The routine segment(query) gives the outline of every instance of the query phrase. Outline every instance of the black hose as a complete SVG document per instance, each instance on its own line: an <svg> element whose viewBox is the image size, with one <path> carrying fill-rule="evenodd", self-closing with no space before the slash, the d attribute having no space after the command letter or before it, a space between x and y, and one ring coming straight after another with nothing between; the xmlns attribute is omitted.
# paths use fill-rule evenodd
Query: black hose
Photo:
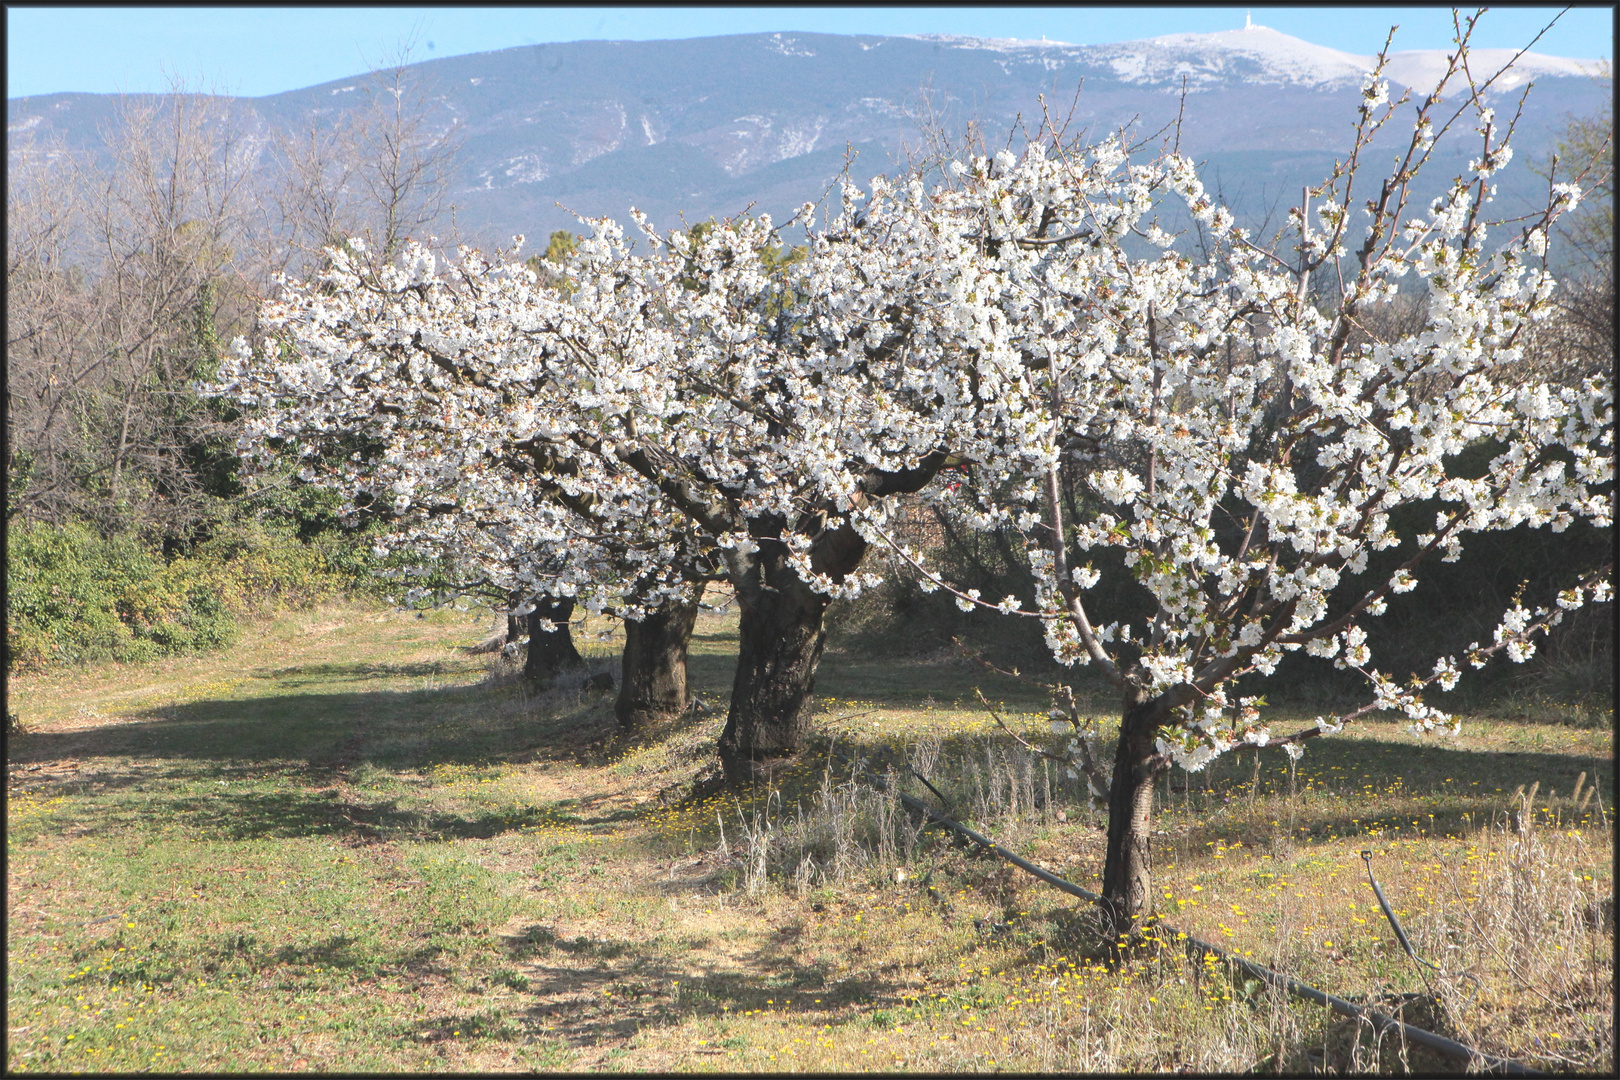
<svg viewBox="0 0 1620 1080"><path fill-rule="evenodd" d="M1418 957L1373 874L1371 864L1372 851L1364 850L1360 853L1366 867L1370 883L1384 915L1390 924L1399 943L1403 949L1414 962L1427 967L1440 974L1439 966Z"/></svg>

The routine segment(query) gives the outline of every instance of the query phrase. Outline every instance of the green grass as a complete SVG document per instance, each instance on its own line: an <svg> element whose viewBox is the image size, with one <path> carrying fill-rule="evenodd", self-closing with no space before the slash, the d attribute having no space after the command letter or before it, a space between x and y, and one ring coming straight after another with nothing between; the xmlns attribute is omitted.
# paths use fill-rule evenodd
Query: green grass
<svg viewBox="0 0 1620 1080"><path fill-rule="evenodd" d="M1310 1008L1257 994L1168 953L1110 968L1091 959L1083 918L1061 893L905 821L849 781L843 754L917 760L958 809L1014 848L1085 886L1101 879L1100 821L1038 767L1021 796L1005 783L1015 747L971 700L980 687L1030 741L1048 739L1040 690L952 660L896 664L830 653L818 682L822 709L812 747L778 774L775 792L681 804L678 797L710 763L729 688L735 617L705 615L693 646L692 681L709 709L633 741L616 735L609 695L529 689L505 664L461 652L487 629L487 616L333 607L262 623L226 653L139 666L108 665L13 679L11 703L29 732L10 741L8 820L8 1066L12 1071L577 1070L1155 1070L1299 1070L1315 1045L1329 1062L1351 1062L1353 1036ZM1381 882L1422 954L1478 973L1481 990L1449 1002L1448 1031L1493 1052L1598 1073L1612 1065L1612 985L1579 981L1612 970L1612 927L1581 937L1559 910L1612 894L1613 728L1470 718L1459 741L1417 743L1383 720L1315 741L1292 774L1281 754L1241 752L1162 791L1155 844L1163 919L1347 996L1424 990L1375 909L1357 851L1371 847ZM1534 864L1575 879L1524 884L1513 907L1491 907ZM1510 820L1515 788L1539 784L1524 833ZM611 670L615 644L583 634L592 666ZM1579 772L1600 789L1583 807L1568 797ZM1566 964L1552 926L1587 953ZM1277 712L1273 731L1311 719ZM1535 968L1528 990L1511 976Z"/></svg>

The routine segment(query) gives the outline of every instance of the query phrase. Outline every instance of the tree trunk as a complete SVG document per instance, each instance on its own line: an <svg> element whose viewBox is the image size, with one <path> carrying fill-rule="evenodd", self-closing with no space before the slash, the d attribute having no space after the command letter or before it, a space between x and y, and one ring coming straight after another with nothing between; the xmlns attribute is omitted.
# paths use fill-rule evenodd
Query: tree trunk
<svg viewBox="0 0 1620 1080"><path fill-rule="evenodd" d="M760 762L797 752L806 729L813 701L814 679L826 638L822 619L830 599L804 584L787 560L784 545L774 538L762 544L751 567L737 591L740 609L739 652L728 721L719 741L719 752L728 780L735 783L755 780ZM846 526L821 534L811 551L811 568L839 580L858 566L867 544L854 530Z"/></svg>
<svg viewBox="0 0 1620 1080"><path fill-rule="evenodd" d="M584 662L573 643L569 623L575 604L574 598L536 597L536 608L528 615L530 635L524 670L525 677L537 681L545 681L566 670L582 666ZM555 631L547 632L540 625L541 619L547 619L556 625Z"/></svg>
<svg viewBox="0 0 1620 1080"><path fill-rule="evenodd" d="M728 721L719 741L719 751L727 776L734 781L753 780L758 762L796 752L805 731L813 699L814 678L825 640L822 618L827 601L797 581L783 583L779 591L760 592L750 600L740 596L739 652Z"/></svg>
<svg viewBox="0 0 1620 1080"><path fill-rule="evenodd" d="M1133 690L1126 700L1108 800L1108 833L1103 885L1103 903L1115 941L1127 936L1153 913L1152 861L1150 848L1154 785L1166 768L1156 760L1155 735L1163 716L1162 702L1157 699L1142 700Z"/></svg>
<svg viewBox="0 0 1620 1080"><path fill-rule="evenodd" d="M621 685L615 708L616 717L624 730L634 730L662 717L678 713L688 705L687 657L690 640L698 611L698 603L678 604L668 602L639 621L625 620L625 643L621 668Z"/></svg>

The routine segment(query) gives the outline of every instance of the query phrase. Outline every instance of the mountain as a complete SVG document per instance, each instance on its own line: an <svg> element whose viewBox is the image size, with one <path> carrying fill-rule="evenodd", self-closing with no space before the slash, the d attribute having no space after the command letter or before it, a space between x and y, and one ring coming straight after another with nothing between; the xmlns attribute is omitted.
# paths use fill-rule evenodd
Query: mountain
<svg viewBox="0 0 1620 1080"><path fill-rule="evenodd" d="M1359 86L1362 77L1375 66L1376 56L1352 54L1306 42L1263 26L1251 25L1243 29L1202 34L1180 34L1089 49L1090 56L1104 58L1123 80L1146 84L1179 83L1184 75L1193 86L1219 86L1235 79L1257 84L1320 87L1342 84ZM1471 52L1473 69L1486 74L1512 66L1497 83L1497 90L1513 90L1532 78L1588 77L1597 73L1599 61L1583 61L1526 53L1516 59L1516 49L1478 49ZM1392 52L1384 74L1392 83L1424 94L1433 90L1446 70L1449 54L1441 49Z"/></svg>
<svg viewBox="0 0 1620 1080"><path fill-rule="evenodd" d="M1375 58L1344 53L1258 26L1210 34L1182 34L1100 46L939 36L907 37L778 33L648 42L590 41L532 46L426 61L409 69L415 84L429 89L432 127L461 129L465 157L453 198L459 235L485 243L579 225L572 214L624 216L632 204L665 226L738 212L751 205L782 220L805 200L819 200L852 155L856 181L903 166L908 152L925 144L916 117L930 114L950 133L976 118L989 146L1002 145L1018 123L1039 124L1042 94L1053 117L1093 136L1127 126L1148 137L1182 115L1179 148L1204 162L1203 176L1250 224L1275 223L1305 184L1318 182L1349 147L1362 78ZM1526 53L1486 93L1505 118L1530 80L1536 83L1519 122L1514 163L1499 176L1501 206L1526 205L1545 184L1529 166L1545 160L1569 117L1596 113L1610 93L1595 77L1599 63ZM110 95L60 94L7 101L11 155L29 152L41 142L19 136L59 135L71 149L95 150L117 100ZM267 128L325 123L356 105L365 75L238 103L262 146ZM1394 53L1386 72L1396 91L1409 86L1417 97L1431 89L1447 61L1438 50ZM1430 167L1439 183L1478 151L1470 134ZM1474 71L1495 70L1514 56L1504 49L1474 52ZM1402 134L1393 121L1375 159L1382 166Z"/></svg>

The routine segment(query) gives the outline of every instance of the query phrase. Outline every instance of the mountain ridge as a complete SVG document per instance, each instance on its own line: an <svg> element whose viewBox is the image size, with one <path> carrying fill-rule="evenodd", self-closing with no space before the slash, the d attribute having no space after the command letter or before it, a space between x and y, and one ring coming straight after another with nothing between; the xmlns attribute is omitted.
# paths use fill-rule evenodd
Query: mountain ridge
<svg viewBox="0 0 1620 1080"><path fill-rule="evenodd" d="M897 168L922 141L917 118L932 113L946 130L958 133L971 117L992 141L1041 115L1041 97L1093 136L1134 122L1137 133L1152 133L1185 111L1180 147L1202 160L1240 216L1259 224L1280 194L1320 180L1349 142L1363 75L1373 60L1253 26L1245 29L1090 46L935 35L900 37L779 32L646 42L581 42L534 45L421 61L407 70L429 93L430 125L463 135L466 162L455 178L456 220L464 236L485 244L579 225L573 213L623 218L632 204L661 224L737 213L749 205L782 219L807 200L818 200L854 153L856 179ZM1489 91L1503 101L1537 79L1520 132L1520 156L1501 177L1504 201L1531 197L1536 179L1524 162L1544 157L1569 115L1585 115L1608 96L1590 75L1596 62L1526 53ZM97 149L96 121L111 116L112 95L53 95L7 100L12 155L53 134L75 151ZM262 139L275 127L302 130L355 107L364 75L271 95L237 99ZM1443 50L1393 53L1387 74L1395 87L1432 85Z"/></svg>

